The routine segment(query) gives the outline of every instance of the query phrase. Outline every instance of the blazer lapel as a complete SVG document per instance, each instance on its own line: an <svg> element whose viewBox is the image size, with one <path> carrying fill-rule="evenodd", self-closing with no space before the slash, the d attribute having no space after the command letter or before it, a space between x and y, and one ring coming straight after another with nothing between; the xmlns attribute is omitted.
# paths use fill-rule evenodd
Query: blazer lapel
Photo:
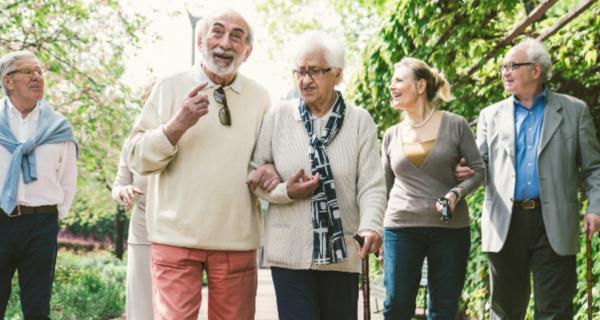
<svg viewBox="0 0 600 320"><path fill-rule="evenodd" d="M507 99L506 99L500 109L499 116L499 120L500 128L499 132L502 143L504 146L504 148L512 162L514 167L516 163L515 149L515 133L514 110L514 102L512 97Z"/></svg>
<svg viewBox="0 0 600 320"><path fill-rule="evenodd" d="M548 100L544 111L544 115L541 132L541 139L538 152L538 156L548 144L552 136L562 121L563 118L562 113L562 106L556 100L552 92L548 92Z"/></svg>

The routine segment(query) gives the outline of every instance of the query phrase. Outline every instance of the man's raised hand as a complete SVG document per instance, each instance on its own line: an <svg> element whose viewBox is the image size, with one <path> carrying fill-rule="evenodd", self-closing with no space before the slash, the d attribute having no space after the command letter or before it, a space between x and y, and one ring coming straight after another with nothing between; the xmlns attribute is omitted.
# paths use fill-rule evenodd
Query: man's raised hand
<svg viewBox="0 0 600 320"><path fill-rule="evenodd" d="M168 121L163 130L168 139L175 146L183 134L191 127L196 124L201 117L208 113L209 100L207 95L199 92L208 85L207 81L202 83L192 88L186 96L181 107L175 115L175 116Z"/></svg>

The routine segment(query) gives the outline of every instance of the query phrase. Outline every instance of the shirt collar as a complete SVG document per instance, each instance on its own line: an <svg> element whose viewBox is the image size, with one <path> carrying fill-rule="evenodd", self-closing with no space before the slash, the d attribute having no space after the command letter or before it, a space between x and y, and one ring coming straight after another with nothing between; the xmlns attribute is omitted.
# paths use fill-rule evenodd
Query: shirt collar
<svg viewBox="0 0 600 320"><path fill-rule="evenodd" d="M541 102L545 103L547 100L548 91L546 86L544 85L541 93L534 97L533 102L532 108L539 104ZM521 102L519 100L516 96L512 95L511 96L512 100L516 107L517 106L522 106Z"/></svg>
<svg viewBox="0 0 600 320"><path fill-rule="evenodd" d="M40 101L37 102L36 105L32 111L23 119L22 116L21 112L15 107L10 98L6 99L8 106L8 115L10 119L14 119L15 118L26 120L30 119L34 121L37 121L39 116L40 107Z"/></svg>
<svg viewBox="0 0 600 320"><path fill-rule="evenodd" d="M198 83L204 82L208 82L206 89L220 86L212 81L206 74L202 68L203 67L199 67L194 70L193 75L194 80ZM224 87L224 89L231 88L235 93L241 94L243 85L239 72L235 78L233 82L229 85Z"/></svg>

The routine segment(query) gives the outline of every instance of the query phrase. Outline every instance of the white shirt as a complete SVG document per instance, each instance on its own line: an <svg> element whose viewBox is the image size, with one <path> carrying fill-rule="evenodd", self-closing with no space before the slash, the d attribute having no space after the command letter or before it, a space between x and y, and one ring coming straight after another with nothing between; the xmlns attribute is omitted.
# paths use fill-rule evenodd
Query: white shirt
<svg viewBox="0 0 600 320"><path fill-rule="evenodd" d="M36 160L37 180L25 185L21 172L17 197L17 204L27 206L57 205L61 217L67 213L72 203L75 194L77 170L76 161L76 149L74 143L66 142L57 144L44 144L34 149ZM39 114L39 104L23 119L21 114L14 106L11 101L7 98L9 123L12 132L19 141L24 142L36 133ZM12 155L5 147L0 147L0 189L4 183ZM0 117L4 116L0 112Z"/></svg>

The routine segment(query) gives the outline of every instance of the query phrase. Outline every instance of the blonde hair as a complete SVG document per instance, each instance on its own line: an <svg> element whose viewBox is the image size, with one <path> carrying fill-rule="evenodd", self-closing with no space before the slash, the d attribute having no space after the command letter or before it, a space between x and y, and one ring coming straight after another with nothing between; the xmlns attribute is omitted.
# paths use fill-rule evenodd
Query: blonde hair
<svg viewBox="0 0 600 320"><path fill-rule="evenodd" d="M394 68L405 67L412 71L413 77L416 81L423 79L426 81L426 95L429 102L436 104L443 102L447 102L452 99L450 85L444 74L435 68L432 68L422 60L410 57L407 57L402 59L394 65Z"/></svg>

